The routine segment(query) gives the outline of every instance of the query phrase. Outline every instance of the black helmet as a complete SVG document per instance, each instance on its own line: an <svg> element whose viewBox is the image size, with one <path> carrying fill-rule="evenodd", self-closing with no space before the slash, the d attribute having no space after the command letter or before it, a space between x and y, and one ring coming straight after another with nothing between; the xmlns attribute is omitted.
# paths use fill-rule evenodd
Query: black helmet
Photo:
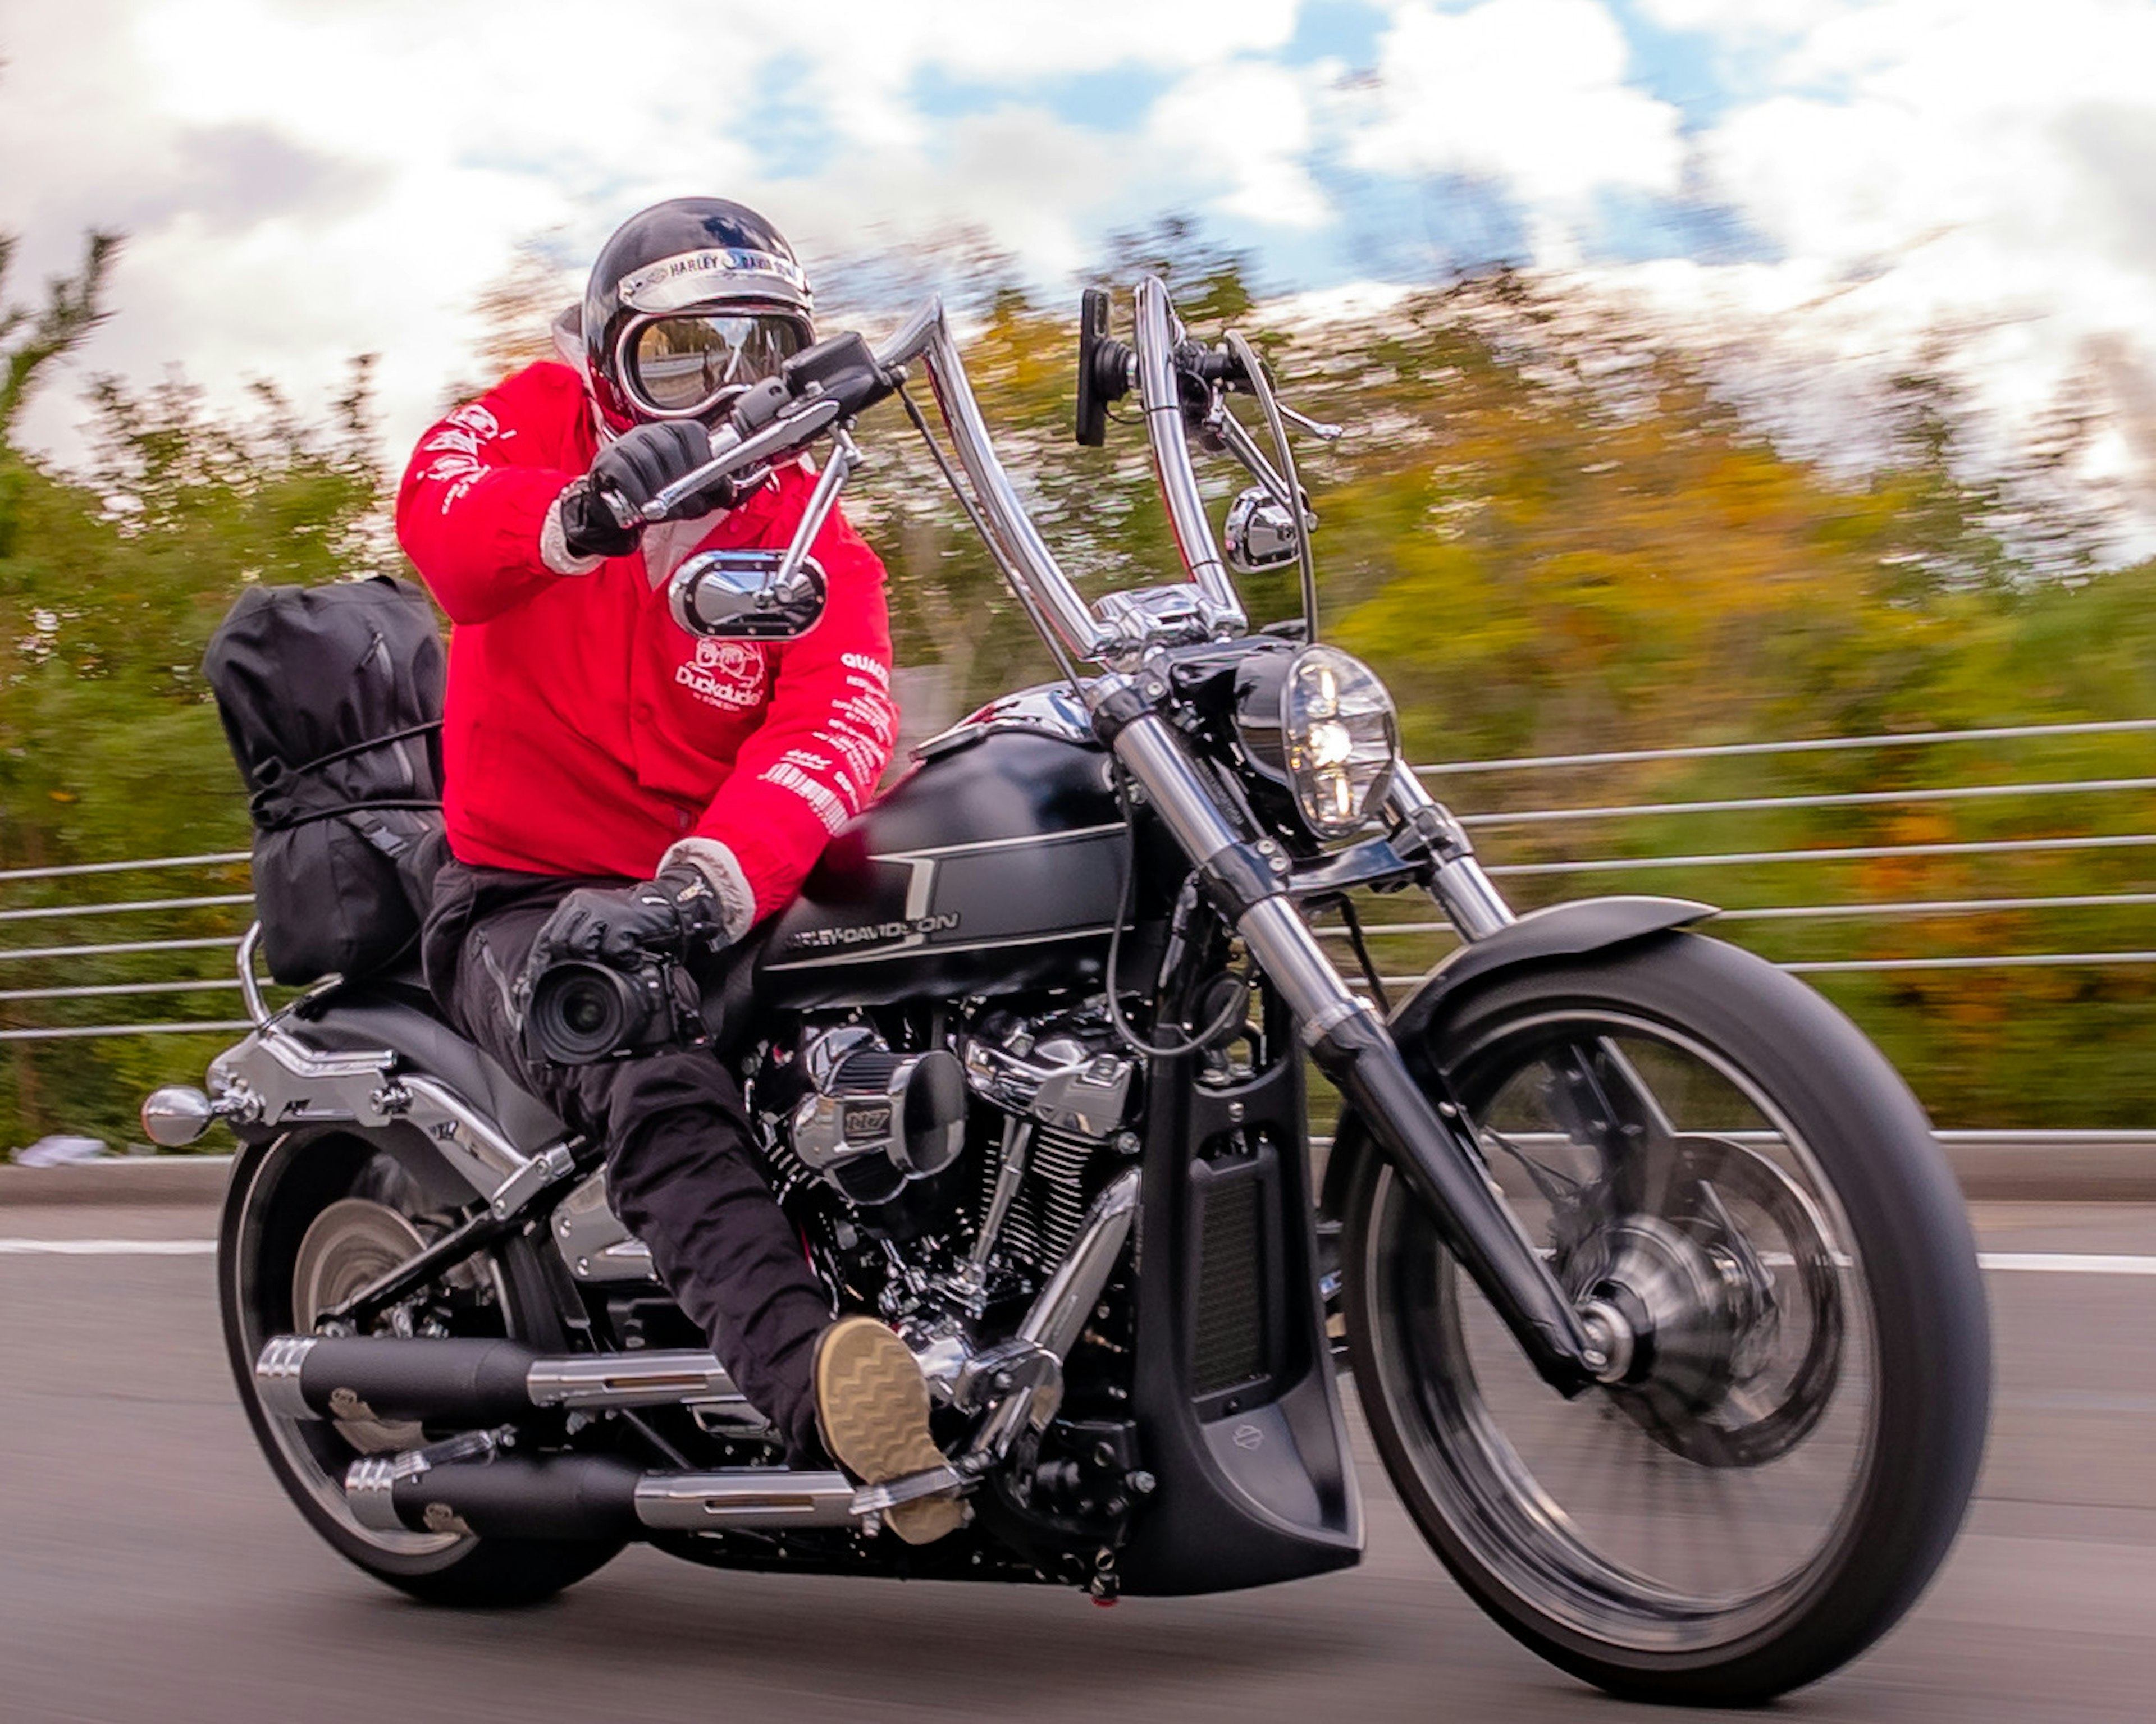
<svg viewBox="0 0 2156 1724"><path fill-rule="evenodd" d="M581 326L591 390L607 423L616 432L654 419L709 418L742 388L774 373L784 360L813 341L811 290L788 244L765 218L740 203L717 198L677 198L651 207L628 220L608 239L592 268L582 309Z"/></svg>

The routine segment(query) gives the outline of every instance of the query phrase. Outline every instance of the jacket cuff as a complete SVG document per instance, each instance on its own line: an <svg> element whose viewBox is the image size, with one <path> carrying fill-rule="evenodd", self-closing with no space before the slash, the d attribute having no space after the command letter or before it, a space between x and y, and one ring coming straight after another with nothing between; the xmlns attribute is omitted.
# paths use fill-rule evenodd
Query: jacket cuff
<svg viewBox="0 0 2156 1724"><path fill-rule="evenodd" d="M566 531L562 519L562 504L569 489L566 486L548 505L542 524L539 538L540 556L544 567L557 575L570 577L584 575L598 567L605 559L598 554L579 557L570 552L566 541Z"/></svg>
<svg viewBox="0 0 2156 1724"><path fill-rule="evenodd" d="M740 941L756 921L755 895L744 871L731 847L712 839L693 836L679 840L669 848L660 859L660 870L685 865L695 868L708 882L718 900L724 931L730 943Z"/></svg>

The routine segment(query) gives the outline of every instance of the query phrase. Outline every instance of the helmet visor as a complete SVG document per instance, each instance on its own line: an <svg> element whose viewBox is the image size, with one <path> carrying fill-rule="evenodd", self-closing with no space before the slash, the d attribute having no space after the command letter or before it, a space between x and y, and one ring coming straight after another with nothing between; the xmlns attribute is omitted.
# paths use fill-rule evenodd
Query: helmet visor
<svg viewBox="0 0 2156 1724"><path fill-rule="evenodd" d="M787 359L802 349L804 334L797 320L768 314L738 313L666 316L641 321L624 333L621 378L633 400L649 412L667 416L694 415L707 410L732 392L776 374Z"/></svg>

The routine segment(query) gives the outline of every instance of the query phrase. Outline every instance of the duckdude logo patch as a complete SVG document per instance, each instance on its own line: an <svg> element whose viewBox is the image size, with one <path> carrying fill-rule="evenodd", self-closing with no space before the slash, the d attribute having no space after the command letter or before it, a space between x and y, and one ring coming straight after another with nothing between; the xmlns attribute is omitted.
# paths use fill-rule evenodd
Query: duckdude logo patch
<svg viewBox="0 0 2156 1724"><path fill-rule="evenodd" d="M762 705L767 688L763 654L756 648L735 642L704 640L697 642L692 662L677 666L675 679L700 701L716 708L737 713Z"/></svg>

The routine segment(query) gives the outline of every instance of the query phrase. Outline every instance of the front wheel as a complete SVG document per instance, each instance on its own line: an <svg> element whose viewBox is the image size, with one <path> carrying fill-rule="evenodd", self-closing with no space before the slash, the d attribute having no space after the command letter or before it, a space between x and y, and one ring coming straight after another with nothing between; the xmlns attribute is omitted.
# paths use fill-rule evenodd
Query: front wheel
<svg viewBox="0 0 2156 1724"><path fill-rule="evenodd" d="M1872 1643L1913 1603L1951 1545L1974 1482L1986 1424L1990 1359L1984 1300L1965 1211L1917 1104L1875 1048L1819 995L1749 953L1696 935L1681 934L1496 977L1443 1008L1424 1046L1403 1051L1444 1071L1510 1207L1597 1331L1616 1338L1608 1383L1568 1403L1548 1390L1441 1244L1425 1213L1351 1121L1340 1148L1358 1157L1342 1219L1347 1328L1359 1393L1389 1474L1428 1541L1482 1609L1536 1652L1584 1679L1630 1698L1699 1704L1754 1704L1825 1675Z"/></svg>

